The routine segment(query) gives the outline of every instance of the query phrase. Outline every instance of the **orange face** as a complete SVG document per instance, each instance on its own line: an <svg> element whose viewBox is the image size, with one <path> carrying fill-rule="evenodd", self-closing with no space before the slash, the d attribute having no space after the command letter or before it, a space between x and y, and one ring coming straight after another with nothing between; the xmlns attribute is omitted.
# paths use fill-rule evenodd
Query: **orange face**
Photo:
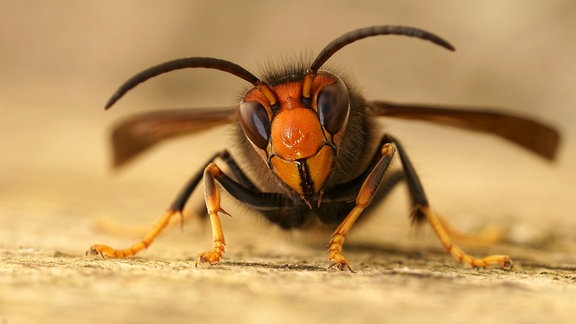
<svg viewBox="0 0 576 324"><path fill-rule="evenodd" d="M326 180L330 174L339 143L349 111L349 103L347 91L343 83L331 74L323 73L317 76L312 84L310 101L302 100L302 82L298 81L281 84L271 88L274 95L273 105L259 87L249 90L240 106L240 121L246 135L255 148L278 178L295 192L304 197L311 197L321 192Z"/></svg>

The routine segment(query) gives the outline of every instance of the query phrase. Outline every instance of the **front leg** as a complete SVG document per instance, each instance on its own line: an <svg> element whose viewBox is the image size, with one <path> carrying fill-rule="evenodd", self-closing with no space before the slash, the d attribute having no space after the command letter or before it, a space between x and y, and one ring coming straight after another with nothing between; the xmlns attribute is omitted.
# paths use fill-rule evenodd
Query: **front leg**
<svg viewBox="0 0 576 324"><path fill-rule="evenodd" d="M213 241L213 250L199 254L196 262L196 266L200 263L206 262L210 264L219 262L225 249L225 240L221 223L217 212L222 212L228 215L230 215L220 207L220 194L216 184L215 177L222 177L225 175L215 163L210 163L205 169L203 174L204 186L204 193L207 210L211 221Z"/></svg>
<svg viewBox="0 0 576 324"><path fill-rule="evenodd" d="M394 146L390 143L384 143L380 149L380 157L376 165L367 176L362 185L356 198L354 207L334 232L330 241L328 250L329 256L329 260L333 262L330 267L336 267L342 270L346 269L352 271L347 259L342 253L342 250L345 238L362 212L371 202L378 188L381 183L385 173L389 166L395 152Z"/></svg>

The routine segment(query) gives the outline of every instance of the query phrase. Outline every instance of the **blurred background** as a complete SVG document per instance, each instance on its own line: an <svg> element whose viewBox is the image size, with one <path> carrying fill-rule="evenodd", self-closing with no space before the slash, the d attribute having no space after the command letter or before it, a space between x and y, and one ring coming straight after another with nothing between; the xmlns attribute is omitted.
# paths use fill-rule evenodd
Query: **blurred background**
<svg viewBox="0 0 576 324"><path fill-rule="evenodd" d="M227 129L217 129L164 144L119 172L111 172L108 132L113 122L133 113L166 108L233 106L246 83L225 73L203 70L175 72L147 82L121 100L111 111L104 112L104 102L124 80L146 67L175 58L191 56L211 56L231 60L256 73L270 62L290 62L302 55L314 56L332 39L357 27L380 24L400 24L423 28L446 38L458 49L454 54L425 42L403 37L382 37L359 41L336 54L328 64L346 72L367 98L406 102L499 107L508 111L528 115L558 127L564 136L557 162L551 163L493 137L416 122L381 120L382 127L402 139L426 187L433 206L459 227L475 229L491 223L507 227L515 240L537 244L552 236L573 244L576 222L571 206L576 196L576 140L573 129L576 121L576 58L576 2L570 0L394 1L169 1L155 2L129 1L0 1L0 246L5 248L30 247L61 250L74 255L82 255L87 246L105 238L92 230L96 220L103 218L140 225L149 224L160 215L189 176L214 152L229 145ZM405 193L401 190L388 200L381 217L374 217L375 239L395 221L408 225ZM185 249L186 256L198 253L196 242ZM242 226L245 217L235 217L233 227ZM410 232L406 226L398 227L402 235Z"/></svg>

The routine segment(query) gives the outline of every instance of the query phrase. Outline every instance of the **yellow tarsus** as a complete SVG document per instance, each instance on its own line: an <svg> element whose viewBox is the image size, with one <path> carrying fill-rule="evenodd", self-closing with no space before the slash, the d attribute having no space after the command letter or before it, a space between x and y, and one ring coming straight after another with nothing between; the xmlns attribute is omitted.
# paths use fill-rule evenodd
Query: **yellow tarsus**
<svg viewBox="0 0 576 324"><path fill-rule="evenodd" d="M104 258L125 258L133 256L150 246L155 239L166 227L170 222L171 218L175 215L181 214L177 211L169 210L163 216L145 236L142 240L125 249L115 249L106 245L99 245L99 244L91 246L86 253L86 255L99 255Z"/></svg>
<svg viewBox="0 0 576 324"><path fill-rule="evenodd" d="M428 207L423 206L418 208L423 212L432 228L435 232L444 247L455 259L472 267L479 267L484 268L492 266L496 266L503 269L513 269L513 263L510 257L505 255L493 255L482 258L477 258L468 254L458 247L453 244L444 224L440 218Z"/></svg>

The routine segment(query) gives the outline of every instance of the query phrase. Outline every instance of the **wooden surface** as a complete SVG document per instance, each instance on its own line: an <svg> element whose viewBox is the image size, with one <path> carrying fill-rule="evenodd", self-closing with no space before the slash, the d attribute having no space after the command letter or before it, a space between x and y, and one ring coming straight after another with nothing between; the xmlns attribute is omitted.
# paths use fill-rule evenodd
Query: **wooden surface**
<svg viewBox="0 0 576 324"><path fill-rule="evenodd" d="M284 2L276 4L170 1L154 5L126 2L79 4L73 1L34 3L7 1L0 2L0 316L0 323L69 322L268 322L544 322L568 323L576 321L576 219L572 210L576 191L576 144L573 130L576 120L574 80L576 44L571 37L576 31L574 1L516 1L423 2L407 1L361 5L342 2ZM134 259L108 260L83 255L94 242L126 247L163 212L185 181L216 150L227 147L229 132L224 128L165 144L119 172L111 172L107 135L112 123L125 115L162 108L234 106L244 82L214 71L186 71L163 77L137 88L110 111L103 112L104 103L120 83L145 67L182 56L212 56L232 60L255 72L267 63L304 54L314 55L329 41L350 29L375 24L405 24L428 29L450 40L458 50L453 54L412 39L387 37L366 40L345 48L329 61L351 77L368 98L410 102L486 105L530 115L556 125L564 134L558 161L552 164L494 138L414 122L381 121L384 128L403 140L426 188L433 207L455 226L471 233L494 225L507 234L501 245L466 247L476 255L507 253L517 262L513 271L467 269L446 255L427 226L417 230L409 226L405 188L399 188L369 219L354 229L345 250L356 273L327 270L326 234L280 232L225 196L223 206L234 215L222 219L228 243L222 264L195 268L193 257L210 246L210 228L194 217L164 233L152 247ZM104 223L136 228L132 234L118 235L99 230ZM201 202L201 194L194 195L194 203Z"/></svg>

